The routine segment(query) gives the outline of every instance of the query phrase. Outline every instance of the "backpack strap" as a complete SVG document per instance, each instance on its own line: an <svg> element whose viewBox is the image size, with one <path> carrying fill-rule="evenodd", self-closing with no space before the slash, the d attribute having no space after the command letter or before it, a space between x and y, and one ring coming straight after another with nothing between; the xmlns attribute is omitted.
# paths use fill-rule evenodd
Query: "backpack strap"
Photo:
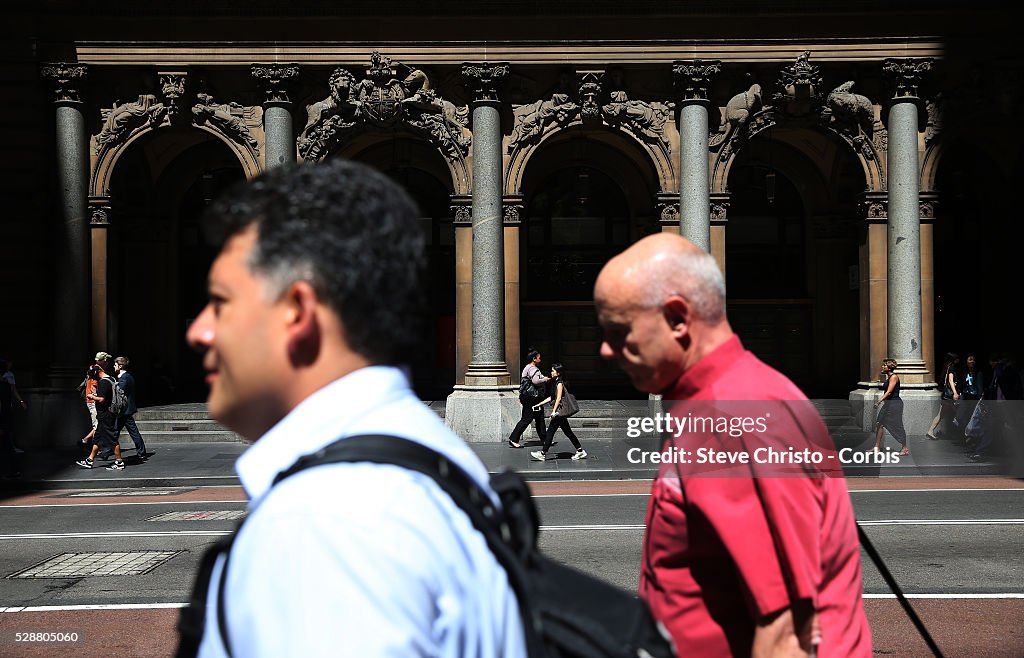
<svg viewBox="0 0 1024 658"><path fill-rule="evenodd" d="M944 658L942 653L922 621L916 613L875 548L868 538L862 526L857 522L857 529L860 542L878 569L886 583L896 596L899 602L933 654L937 658Z"/></svg>
<svg viewBox="0 0 1024 658"><path fill-rule="evenodd" d="M535 547L538 517L525 485L517 475L503 474L497 476L495 489L503 500L508 499L515 509L510 514L495 505L489 495L463 470L440 453L408 439L385 435L359 435L341 439L315 452L299 458L293 465L276 476L271 487L299 472L322 465L350 462L365 462L398 466L425 475L433 480L469 518L475 529L482 534L499 564L504 568L520 608L529 655L540 655L539 619L528 606L525 569L518 558ZM220 574L217 601L217 620L226 655L233 656L227 631L224 593L232 543L241 527L241 522L234 533L209 549L202 560L188 608L182 611L178 626L181 637L177 656L196 656L204 631L208 592L214 566L220 554L225 554L225 562Z"/></svg>
<svg viewBox="0 0 1024 658"><path fill-rule="evenodd" d="M515 504L520 514L509 515L506 510L496 506L488 494L463 470L443 455L417 442L389 435L361 435L344 438L316 452L301 458L274 479L274 485L299 472L316 466L346 462L366 462L398 466L425 475L433 480L469 518L475 529L483 535L495 559L505 570L518 602L526 639L528 655L540 655L542 645L538 631L540 620L529 607L525 569L518 558L534 547L538 524L536 510L523 483L521 488L526 491L526 498L518 497ZM501 486L495 489L503 499L502 493L516 488L507 479L499 475Z"/></svg>

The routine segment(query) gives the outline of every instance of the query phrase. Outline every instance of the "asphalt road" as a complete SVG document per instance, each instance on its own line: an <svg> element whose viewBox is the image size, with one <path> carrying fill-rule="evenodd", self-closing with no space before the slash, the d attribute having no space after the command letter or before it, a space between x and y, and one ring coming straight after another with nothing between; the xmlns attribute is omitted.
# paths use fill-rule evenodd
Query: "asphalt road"
<svg viewBox="0 0 1024 658"><path fill-rule="evenodd" d="M205 548L235 526L236 520L216 518L245 510L240 489L234 487L143 489L42 492L0 501L0 656L165 656L173 654L177 608L187 597L198 560ZM1024 512L1024 483L1014 481L893 480L850 481L857 516L895 576L949 656L1024 656ZM542 523L541 546L550 555L626 588L636 589L649 482L553 482L535 485ZM874 566L863 556L865 605L871 620L876 653L901 656L928 655ZM131 553L150 550L164 561L133 575L73 575L37 578L12 577L63 553ZM78 643L16 643L14 632L78 632ZM190 519L162 520L169 513L190 513ZM71 568L87 565L86 557L69 562Z"/></svg>

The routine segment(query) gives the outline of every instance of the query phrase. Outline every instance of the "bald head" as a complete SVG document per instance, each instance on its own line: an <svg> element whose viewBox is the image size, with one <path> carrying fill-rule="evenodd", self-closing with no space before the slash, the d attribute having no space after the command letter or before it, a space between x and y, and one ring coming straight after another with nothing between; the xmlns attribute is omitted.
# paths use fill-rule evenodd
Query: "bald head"
<svg viewBox="0 0 1024 658"><path fill-rule="evenodd" d="M644 238L609 261L599 274L595 287L595 300L599 305L604 301L619 303L629 302L642 308L659 307L667 298L677 295L689 302L694 319L714 326L725 319L725 282L714 258L685 238L671 233L659 233Z"/></svg>

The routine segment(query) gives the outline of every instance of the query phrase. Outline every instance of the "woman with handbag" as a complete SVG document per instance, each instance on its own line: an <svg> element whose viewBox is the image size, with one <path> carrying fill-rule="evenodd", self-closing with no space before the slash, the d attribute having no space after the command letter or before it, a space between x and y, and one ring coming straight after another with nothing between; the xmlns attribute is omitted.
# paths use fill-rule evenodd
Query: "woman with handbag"
<svg viewBox="0 0 1024 658"><path fill-rule="evenodd" d="M951 428L956 406L961 397L958 389L957 370L960 360L959 355L950 351L946 356L943 368L943 388L939 412L933 420L926 435L930 439L935 440L941 437L948 436Z"/></svg>
<svg viewBox="0 0 1024 658"><path fill-rule="evenodd" d="M554 382L554 403L542 449L531 453L532 458L539 461L546 461L547 453L552 443L555 432L560 428L577 450L571 459L576 460L586 459L588 455L569 425L568 418L578 412L579 408L576 399L569 390L568 384L564 376L565 371L563 365L555 362L552 366L550 380ZM543 405L552 400L550 394L547 398L537 403L533 408L540 410Z"/></svg>
<svg viewBox="0 0 1024 658"><path fill-rule="evenodd" d="M875 404L875 408L881 407L878 413L876 421L876 439L873 452L880 452L884 430L888 430L893 437L902 445L899 456L908 456L910 452L907 442L907 436L903 422L903 402L900 396L900 384L899 377L894 373L898 363L893 359L887 358L882 361L883 374L886 380L885 389L881 397Z"/></svg>
<svg viewBox="0 0 1024 658"><path fill-rule="evenodd" d="M524 447L520 440L522 435L529 426L530 422L534 422L539 439L544 440L545 432L543 412L539 409L538 404L544 394L543 387L549 379L540 372L539 367L541 356L537 350L531 348L528 352L528 362L524 367L521 374L519 400L522 407L521 418L508 438L508 446L518 449Z"/></svg>

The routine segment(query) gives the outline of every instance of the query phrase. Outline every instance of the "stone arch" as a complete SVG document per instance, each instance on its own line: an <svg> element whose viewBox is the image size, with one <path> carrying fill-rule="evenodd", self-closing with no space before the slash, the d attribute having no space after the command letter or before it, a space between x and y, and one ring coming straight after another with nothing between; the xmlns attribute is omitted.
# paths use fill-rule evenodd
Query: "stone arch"
<svg viewBox="0 0 1024 658"><path fill-rule="evenodd" d="M791 127L806 129L840 141L850 148L860 164L864 175L865 191L882 192L886 187L885 173L883 161L884 153L874 142L863 135L852 137L832 127L825 127L799 124ZM727 193L729 174L738 152L761 132L778 125L772 110L758 112L750 121L746 133L723 143L714 157L711 166L711 193Z"/></svg>
<svg viewBox="0 0 1024 658"><path fill-rule="evenodd" d="M90 141L91 170L89 196L108 196L112 176L115 168L124 153L135 143L147 135L175 127L171 123L157 126L147 125L136 129L128 137L111 148L97 149L95 134ZM247 179L251 179L262 173L263 169L260 157L255 150L248 145L241 144L219 128L206 125L188 124L188 128L200 130L215 137L226 145L239 161Z"/></svg>
<svg viewBox="0 0 1024 658"><path fill-rule="evenodd" d="M653 167L657 175L659 192L674 192L678 190L678 174L670 150L662 145L649 143L638 138L629 131L602 126L596 127L587 131L587 137L598 141L604 135L609 143L617 143L618 149L643 167ZM524 146L515 145L509 154L509 137L504 140L505 161L506 167L504 195L520 195L527 164L542 145L564 134L568 131L579 132L589 126L578 118L561 125L555 124L548 125L539 139ZM668 135L670 144L678 149L678 135L673 124L666 124L666 130L672 125ZM627 144L632 148L620 148ZM635 157L642 152L644 157Z"/></svg>
<svg viewBox="0 0 1024 658"><path fill-rule="evenodd" d="M434 143L411 131L373 131L367 130L354 135L330 151L326 157L341 157L362 162L382 170L404 166L420 169L430 174L446 187L451 195L469 194L470 179L463 160L461 170L452 166L452 161L439 150ZM389 145L393 150L390 156L383 152Z"/></svg>
<svg viewBox="0 0 1024 658"><path fill-rule="evenodd" d="M357 154L386 141L394 139L414 141L429 145L445 164L447 171L446 177L450 182L454 195L467 195L471 193L471 171L466 157L459 153L452 155L446 152L438 141L418 130L399 125L389 130L377 130L368 127L357 130L348 135L328 150L324 157L340 156L355 159Z"/></svg>

